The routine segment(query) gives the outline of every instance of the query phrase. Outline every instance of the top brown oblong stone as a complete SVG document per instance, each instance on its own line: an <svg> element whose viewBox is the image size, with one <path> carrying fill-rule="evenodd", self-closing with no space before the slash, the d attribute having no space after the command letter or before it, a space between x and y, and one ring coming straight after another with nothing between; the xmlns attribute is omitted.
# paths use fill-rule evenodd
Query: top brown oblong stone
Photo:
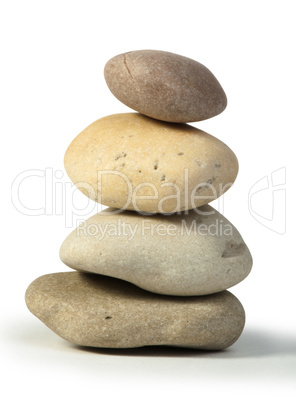
<svg viewBox="0 0 296 402"><path fill-rule="evenodd" d="M107 84L114 96L127 106L147 116L160 120L178 123L200 121L219 115L227 106L227 98L220 84L213 74L203 65L196 61L186 57L169 52L153 50L139 50L125 53L115 56L106 63L104 73Z"/></svg>

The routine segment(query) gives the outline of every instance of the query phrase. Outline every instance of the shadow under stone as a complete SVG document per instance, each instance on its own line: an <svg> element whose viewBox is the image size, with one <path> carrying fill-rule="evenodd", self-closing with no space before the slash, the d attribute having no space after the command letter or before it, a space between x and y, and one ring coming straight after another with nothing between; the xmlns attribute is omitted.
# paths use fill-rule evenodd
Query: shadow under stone
<svg viewBox="0 0 296 402"><path fill-rule="evenodd" d="M167 346L147 346L135 348L99 348L82 346L69 344L71 348L91 353L96 353L104 355L137 357L135 356L148 357L205 358L225 359L248 358L282 355L296 355L296 339L291 336L283 337L283 335L263 332L259 330L245 330L237 342L227 349L223 350L204 350Z"/></svg>

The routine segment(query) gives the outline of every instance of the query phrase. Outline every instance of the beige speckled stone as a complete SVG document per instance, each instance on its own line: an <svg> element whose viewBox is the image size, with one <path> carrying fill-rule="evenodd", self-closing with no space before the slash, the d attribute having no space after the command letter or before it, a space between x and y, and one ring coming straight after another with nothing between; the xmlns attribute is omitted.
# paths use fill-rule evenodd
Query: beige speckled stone
<svg viewBox="0 0 296 402"><path fill-rule="evenodd" d="M203 120L218 115L226 108L227 102L226 96L221 86L213 74L203 65L189 58L168 52L151 50L143 50L125 53L114 57L106 64L104 73L107 84L113 95L126 105L139 112L156 119L171 122L190 122Z"/></svg>
<svg viewBox="0 0 296 402"><path fill-rule="evenodd" d="M83 223L66 238L60 249L60 256L63 262L73 269L96 273L119 278L133 283L140 287L155 293L184 296L209 294L221 291L230 287L243 280L250 272L252 265L252 257L240 234L226 218L208 205L200 208L199 215L193 209L187 213L177 214L169 216L156 215L150 216L142 216L135 212L126 211L113 215L111 208L93 216Z"/></svg>
<svg viewBox="0 0 296 402"><path fill-rule="evenodd" d="M112 278L95 275L68 272L47 275L37 278L28 288L26 294L26 302L29 310L51 329L66 340L79 345L109 348L129 348L150 345L167 345L205 349L222 349L228 347L238 339L244 327L245 317L242 305L232 294L226 291L210 296L182 298L157 295L142 290L129 283Z"/></svg>
<svg viewBox="0 0 296 402"><path fill-rule="evenodd" d="M68 148L65 155L65 168L70 178L82 192L94 200L111 207L150 212L157 212L164 213L190 209L206 204L226 192L236 178L238 170L238 163L235 155L225 144L216 138L202 131L188 125L161 122L136 113L128 113L108 116L93 123L75 138Z"/></svg>

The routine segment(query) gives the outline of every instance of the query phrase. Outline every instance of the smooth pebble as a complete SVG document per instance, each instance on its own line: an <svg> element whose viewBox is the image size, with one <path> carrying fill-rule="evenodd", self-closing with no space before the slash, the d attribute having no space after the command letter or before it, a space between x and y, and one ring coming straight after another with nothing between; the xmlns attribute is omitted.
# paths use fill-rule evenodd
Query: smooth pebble
<svg viewBox="0 0 296 402"><path fill-rule="evenodd" d="M156 215L150 216L142 216L135 212L124 211L120 213L116 210L110 208L93 216L84 222L67 237L60 248L60 257L63 262L70 267L77 270L101 274L125 280L149 291L162 294L185 296L210 294L224 290L235 285L244 279L250 272L252 265L252 258L248 248L236 228L222 215L208 204L200 208L200 212L190 211L186 213L176 214L169 216Z"/></svg>
<svg viewBox="0 0 296 402"><path fill-rule="evenodd" d="M227 348L237 340L243 329L245 321L244 309L238 299L229 292L225 291L209 296L182 298L157 295L150 293L138 288L131 284L116 279L95 275L72 272L45 275L38 278L29 286L26 292L26 302L30 311L52 330L63 338L75 344L86 346L106 348L131 348L149 345L165 345L213 350Z"/></svg>
<svg viewBox="0 0 296 402"><path fill-rule="evenodd" d="M176 124L161 122L136 113L128 113L108 116L94 122L75 138L66 151L64 162L66 171L73 182L88 197L104 205L117 208L155 213L168 213L191 209L207 203L217 198L228 190L234 182L238 172L238 161L231 149L218 139L194 127L184 124Z"/></svg>
<svg viewBox="0 0 296 402"><path fill-rule="evenodd" d="M192 59L169 52L150 50L142 50L124 53L116 56L109 60L105 67L104 73L107 84L110 90L122 103L139 112L153 118L170 122L193 122L210 118L219 114L226 108L227 98L220 84L210 70L200 63Z"/></svg>

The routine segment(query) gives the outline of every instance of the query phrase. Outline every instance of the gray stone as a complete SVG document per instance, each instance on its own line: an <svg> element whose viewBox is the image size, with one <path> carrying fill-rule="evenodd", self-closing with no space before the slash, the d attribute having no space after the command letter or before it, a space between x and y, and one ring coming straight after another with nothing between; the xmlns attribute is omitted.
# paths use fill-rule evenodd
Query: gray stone
<svg viewBox="0 0 296 402"><path fill-rule="evenodd" d="M72 269L96 273L119 278L131 282L144 289L157 293L163 294L185 296L210 294L221 291L233 286L244 279L250 272L252 265L252 258L248 248L236 228L222 215L211 206L207 205L199 208L199 214L194 210L178 214L145 216L129 211L120 212L109 208L85 221L66 238L61 247L60 252L61 260Z"/></svg>
<svg viewBox="0 0 296 402"><path fill-rule="evenodd" d="M26 302L30 311L52 330L66 340L79 345L108 348L130 348L148 345L167 345L211 350L227 348L237 340L244 328L245 316L243 308L239 301L229 292L225 291L214 295L198 297L176 297L156 295L145 291L129 283L112 278L75 272L67 272L47 275L37 278L28 288L26 294Z"/></svg>
<svg viewBox="0 0 296 402"><path fill-rule="evenodd" d="M107 84L112 93L123 103L133 109L152 118L170 122L190 122L204 120L220 114L227 106L227 98L221 86L213 74L203 65L189 58L168 52L151 50L141 50L124 53L114 57L106 64L104 73Z"/></svg>

